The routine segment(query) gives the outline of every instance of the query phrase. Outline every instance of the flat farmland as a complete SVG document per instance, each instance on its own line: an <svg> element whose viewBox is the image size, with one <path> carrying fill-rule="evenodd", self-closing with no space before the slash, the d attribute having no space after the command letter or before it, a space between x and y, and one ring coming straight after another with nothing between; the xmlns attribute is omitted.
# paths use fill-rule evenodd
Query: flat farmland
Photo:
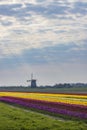
<svg viewBox="0 0 87 130"><path fill-rule="evenodd" d="M86 130L87 128L87 94L75 93L49 93L31 92L0 92L0 129L3 130L46 130L70 130ZM5 126L4 124L5 121Z"/></svg>
<svg viewBox="0 0 87 130"><path fill-rule="evenodd" d="M3 103L0 102L0 130L86 130L87 128L87 124L85 122L81 121L74 121L70 120L72 121L66 120L68 121L61 120L61 121L44 115L34 112L26 111L22 108L11 107L10 105Z"/></svg>
<svg viewBox="0 0 87 130"><path fill-rule="evenodd" d="M36 92L49 93L78 93L87 94L87 87L78 87L64 88L55 88L41 87L34 88L26 87L0 87L0 91L12 91L16 92L14 91L21 92Z"/></svg>

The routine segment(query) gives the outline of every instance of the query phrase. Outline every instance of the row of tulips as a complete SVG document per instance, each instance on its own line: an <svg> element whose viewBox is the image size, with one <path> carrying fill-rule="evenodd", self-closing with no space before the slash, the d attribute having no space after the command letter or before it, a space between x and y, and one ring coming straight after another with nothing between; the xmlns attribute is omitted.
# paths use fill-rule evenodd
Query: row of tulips
<svg viewBox="0 0 87 130"><path fill-rule="evenodd" d="M18 104L22 106L24 106L30 108L41 110L56 114L60 114L67 115L72 117L76 117L80 118L87 119L87 106L80 105L70 104L63 103L53 102L43 101L39 100L29 99L20 98L16 97L4 96L5 97L0 97L0 101L4 101L5 102L14 104Z"/></svg>
<svg viewBox="0 0 87 130"><path fill-rule="evenodd" d="M80 105L74 104L65 103L57 102L44 101L40 100L30 99L20 98L8 96L5 96L5 98L7 98L16 99L14 100L19 99L22 101L29 103L34 103L39 105L43 105L55 108L60 108L69 110L74 111L82 112L87 113L87 106Z"/></svg>
<svg viewBox="0 0 87 130"><path fill-rule="evenodd" d="M48 93L50 94L44 93L31 93L17 92L0 92L0 97L3 96L9 96L23 98L32 99L36 100L40 100L54 102L58 102L70 104L84 105L87 106L87 95L82 95L84 94L80 95L78 95L74 94L76 95L64 94L54 94Z"/></svg>

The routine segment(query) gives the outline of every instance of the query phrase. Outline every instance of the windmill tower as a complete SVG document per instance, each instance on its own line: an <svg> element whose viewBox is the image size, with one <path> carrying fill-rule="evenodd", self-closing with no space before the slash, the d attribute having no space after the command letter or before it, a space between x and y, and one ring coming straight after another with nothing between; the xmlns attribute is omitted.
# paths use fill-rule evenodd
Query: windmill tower
<svg viewBox="0 0 87 130"><path fill-rule="evenodd" d="M31 82L31 88L36 88L37 87L36 83L36 79L33 79L33 74L31 74L31 80L27 80L27 82Z"/></svg>

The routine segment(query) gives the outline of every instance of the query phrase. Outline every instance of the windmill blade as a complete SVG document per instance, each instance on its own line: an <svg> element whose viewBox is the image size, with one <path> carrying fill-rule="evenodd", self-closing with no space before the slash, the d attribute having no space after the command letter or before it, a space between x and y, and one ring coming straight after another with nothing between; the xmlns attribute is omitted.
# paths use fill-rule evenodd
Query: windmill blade
<svg viewBox="0 0 87 130"><path fill-rule="evenodd" d="M33 78L33 73L31 73L31 81Z"/></svg>
<svg viewBox="0 0 87 130"><path fill-rule="evenodd" d="M31 80L27 80L27 82L31 82Z"/></svg>

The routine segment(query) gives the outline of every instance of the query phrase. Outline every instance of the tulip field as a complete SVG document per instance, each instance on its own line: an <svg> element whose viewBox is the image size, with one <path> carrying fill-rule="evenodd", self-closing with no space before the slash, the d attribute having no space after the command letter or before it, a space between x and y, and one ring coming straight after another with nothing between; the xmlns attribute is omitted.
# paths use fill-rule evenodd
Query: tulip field
<svg viewBox="0 0 87 130"><path fill-rule="evenodd" d="M66 116L76 117L78 118L87 119L87 95L77 95L71 94L73 95L67 94L57 94L41 93L29 93L13 92L1 92L0 95L0 101L6 102L7 103L16 104L27 107L33 109L31 108L38 110L40 110L55 114L59 114L63 115L62 114Z"/></svg>
<svg viewBox="0 0 87 130"><path fill-rule="evenodd" d="M87 94L66 94L60 93L62 94L55 93L57 94L49 93L36 93L20 92L0 92L0 102L5 104L9 104L14 106L15 105L21 108L24 108L46 114L57 117L61 117L65 119L73 119L71 120L75 119L81 121L85 121L86 123L87 117ZM87 127L87 124L86 125Z"/></svg>

